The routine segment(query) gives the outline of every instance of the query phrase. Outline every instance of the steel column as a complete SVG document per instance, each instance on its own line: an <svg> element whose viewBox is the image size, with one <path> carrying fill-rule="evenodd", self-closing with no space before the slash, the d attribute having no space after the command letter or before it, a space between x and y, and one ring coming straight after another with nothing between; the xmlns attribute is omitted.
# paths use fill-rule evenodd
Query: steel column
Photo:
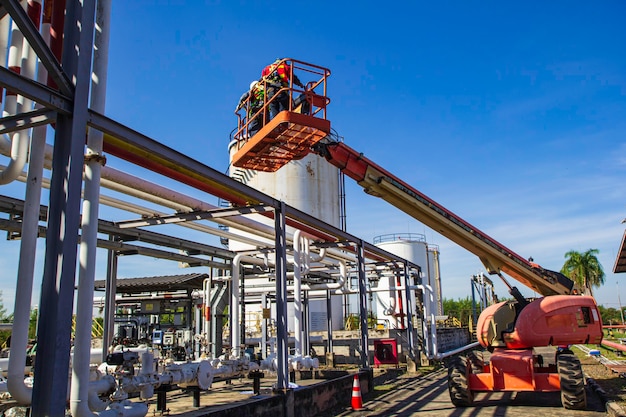
<svg viewBox="0 0 626 417"><path fill-rule="evenodd" d="M287 284L286 267L287 263L286 254L286 232L285 203L281 201L275 209L275 247L276 259L275 263L276 283L276 310L277 336L277 357L278 367L277 371L278 375L277 386L279 390L287 389L289 385L288 358L288 333L287 320L288 316L287 301Z"/></svg>
<svg viewBox="0 0 626 417"><path fill-rule="evenodd" d="M34 362L37 377L34 383L32 411L33 417L63 417L66 409L71 331L80 211L82 175L90 82L95 10L95 1L86 0L82 3L77 0L67 1L64 32L64 50L62 63L69 79L75 79L74 112L71 117L59 115L56 126L54 146L47 236L43 279L42 284L38 333L38 355L46 359Z"/></svg>
<svg viewBox="0 0 626 417"><path fill-rule="evenodd" d="M360 328L361 330L361 367L364 369L369 369L368 340L367 304L367 299L366 276L365 268L364 245L362 240L360 240L357 246L358 277L359 289Z"/></svg>
<svg viewBox="0 0 626 417"><path fill-rule="evenodd" d="M108 353L108 349L114 337L114 318L116 306L115 300L116 300L117 273L118 267L118 254L116 250L109 249L108 252L107 266L105 286L105 297L106 301L104 315L103 349L102 360L106 359ZM109 241L114 241L117 239L113 236L109 236Z"/></svg>

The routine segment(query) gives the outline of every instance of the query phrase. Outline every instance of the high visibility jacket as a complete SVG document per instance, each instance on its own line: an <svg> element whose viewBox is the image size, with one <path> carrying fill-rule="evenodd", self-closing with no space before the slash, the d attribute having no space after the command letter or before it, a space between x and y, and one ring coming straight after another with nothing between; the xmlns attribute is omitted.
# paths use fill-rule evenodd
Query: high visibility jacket
<svg viewBox="0 0 626 417"><path fill-rule="evenodd" d="M289 78L291 70L290 66L283 62L278 63L273 63L265 67L262 72L262 76L273 83L277 83L284 87L289 85Z"/></svg>
<svg viewBox="0 0 626 417"><path fill-rule="evenodd" d="M258 83L250 92L250 96L249 103L250 101L249 112L249 116L253 115L264 105L265 89L262 83Z"/></svg>

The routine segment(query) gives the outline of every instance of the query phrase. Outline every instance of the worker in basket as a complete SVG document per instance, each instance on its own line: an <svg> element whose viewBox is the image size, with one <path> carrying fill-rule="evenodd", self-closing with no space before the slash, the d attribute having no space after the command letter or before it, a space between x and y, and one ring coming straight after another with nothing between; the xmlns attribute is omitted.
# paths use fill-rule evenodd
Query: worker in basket
<svg viewBox="0 0 626 417"><path fill-rule="evenodd" d="M262 109L264 105L265 92L265 88L263 84L256 80L251 82L248 91L241 96L237 106L235 112L239 111L243 107L247 105L246 120L248 124L247 130L248 132L248 137L251 137L258 132L265 123L264 113Z"/></svg>
<svg viewBox="0 0 626 417"><path fill-rule="evenodd" d="M267 87L267 97L268 101L272 100L269 105L269 111L270 119L274 118L277 114L284 110L289 110L290 91L288 90L290 86L290 78L292 74L291 68L284 59L279 58L262 70L262 76L266 83ZM293 76L293 84L303 89L306 88L294 73ZM295 100L303 104L302 113L305 113L304 102L304 93ZM294 103L294 108L297 106ZM271 99L276 96L274 100Z"/></svg>

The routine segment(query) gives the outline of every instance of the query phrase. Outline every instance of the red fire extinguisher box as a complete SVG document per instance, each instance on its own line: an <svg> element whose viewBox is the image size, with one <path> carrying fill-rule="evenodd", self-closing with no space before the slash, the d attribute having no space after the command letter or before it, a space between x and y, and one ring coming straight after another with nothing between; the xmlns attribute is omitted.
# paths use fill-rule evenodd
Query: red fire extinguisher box
<svg viewBox="0 0 626 417"><path fill-rule="evenodd" d="M398 361L397 342L395 339L379 339L373 341L374 347L374 365L377 367L382 364L387 364L398 365Z"/></svg>

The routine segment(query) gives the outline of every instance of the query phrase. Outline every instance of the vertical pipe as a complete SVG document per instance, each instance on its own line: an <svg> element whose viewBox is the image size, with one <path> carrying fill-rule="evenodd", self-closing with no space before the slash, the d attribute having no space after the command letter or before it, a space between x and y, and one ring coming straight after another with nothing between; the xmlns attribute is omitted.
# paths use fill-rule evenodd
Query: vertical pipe
<svg viewBox="0 0 626 417"><path fill-rule="evenodd" d="M104 323L102 360L104 361L108 353L108 349L111 344L114 337L114 320L116 305L116 291L117 281L118 259L118 253L114 250L108 250L107 259L107 265L105 289L105 296ZM115 236L109 236L109 241L115 241L117 240Z"/></svg>
<svg viewBox="0 0 626 417"><path fill-rule="evenodd" d="M326 308L327 318L327 331L328 349L328 353L333 354L333 333L332 310L332 301L331 296L332 292L329 290L327 290Z"/></svg>
<svg viewBox="0 0 626 417"><path fill-rule="evenodd" d="M268 307L267 293L263 293L261 296L262 304L262 308L264 312L264 316L262 320L261 329L261 358L264 359L267 357L267 320L265 317L265 311Z"/></svg>
<svg viewBox="0 0 626 417"><path fill-rule="evenodd" d="M46 126L41 126L33 129L33 142L28 169L27 177L18 266L11 346L13 351L9 358L7 387L12 397L21 404L30 404L32 396L32 389L24 384L24 365L26 360L32 291L34 275L34 267L39 224L42 178L44 159ZM39 65L37 78L40 82L47 77L47 71L43 65ZM41 10L40 3L33 3L30 10L35 22L39 24L39 20L33 12L39 4L37 16ZM47 43L48 37L46 31L46 21L44 17L43 38Z"/></svg>
<svg viewBox="0 0 626 417"><path fill-rule="evenodd" d="M428 324L430 313L430 304L428 300L429 296L425 285L418 285L418 288L422 290L423 318L422 324L424 345L426 357L430 359L432 356L431 342L430 331Z"/></svg>
<svg viewBox="0 0 626 417"><path fill-rule="evenodd" d="M359 291L360 331L361 329L361 365L363 369L369 369L368 337L367 306L367 298L366 277L365 268L364 245L363 241L361 239L357 246L358 277Z"/></svg>
<svg viewBox="0 0 626 417"><path fill-rule="evenodd" d="M106 160L102 154L103 133L89 127L84 172L84 194L81 224L81 240L79 248L79 271L76 316L80 318L76 323L70 399L70 409L74 417L93 415L88 406L90 366L91 332L93 316L93 300L98 229L101 169ZM109 26L111 7L111 0L98 0L97 5L94 43L93 48L94 54L91 97L91 108L97 112L104 113L105 107L109 41Z"/></svg>
<svg viewBox="0 0 626 417"><path fill-rule="evenodd" d="M6 16L0 20L0 65L7 66L8 52L11 26L11 19ZM0 87L0 104L2 104L3 92L4 89Z"/></svg>
<svg viewBox="0 0 626 417"><path fill-rule="evenodd" d="M89 83L93 45L93 30L95 10L95 1L86 0L82 3L78 0L68 1L63 37L64 49L62 65L69 78L75 80L76 85L73 98L73 114L69 116L58 115L55 134L45 259L40 302L41 310L38 334L38 355L47 359L35 362L35 372L37 376L34 382L33 395L39 401L33 402L32 417L60 416L64 414L66 408L71 329L79 227L80 223L80 206L85 137L87 127Z"/></svg>
<svg viewBox="0 0 626 417"><path fill-rule="evenodd" d="M240 296L239 298L240 287L239 283L240 279L240 273L241 269L240 262L243 255L237 254L233 260L233 268L231 278L229 316L231 353L234 357L239 358L240 356L240 316L239 314L240 310L239 304Z"/></svg>
<svg viewBox="0 0 626 417"><path fill-rule="evenodd" d="M303 239L300 230L295 230L293 237L294 251L293 255L294 269L294 325L295 347L295 355L299 355L303 354L302 344L303 332L302 321L303 317L302 312L302 290L301 288L303 268Z"/></svg>
<svg viewBox="0 0 626 417"><path fill-rule="evenodd" d="M275 219L275 240L276 262L275 268L276 276L276 302L277 344L277 389L282 390L287 389L289 385L288 364L288 350L287 317L288 313L287 308L286 256L285 203L281 201L275 209L274 215Z"/></svg>
<svg viewBox="0 0 626 417"><path fill-rule="evenodd" d="M195 314L194 319L195 327L194 331L194 335L202 335L202 317L204 310L204 302L199 302L194 303L195 308L194 312ZM201 345L200 340L196 340L195 336L191 342L193 345L193 354L195 359L200 358L201 352Z"/></svg>
<svg viewBox="0 0 626 417"><path fill-rule="evenodd" d="M476 276L472 276L471 281L471 285L472 293L471 291L472 299L472 323L474 326L477 322L476 302L475 289L475 280Z"/></svg>
<svg viewBox="0 0 626 417"><path fill-rule="evenodd" d="M409 355L411 359L415 360L415 348L414 344L413 323L413 305L411 301L410 287L410 279L408 263L405 260L404 265L404 279L406 307L407 338Z"/></svg>
<svg viewBox="0 0 626 417"><path fill-rule="evenodd" d="M308 291L305 291L302 302L302 352L302 356L310 355L310 340L309 336L310 332L309 328L310 324L309 319L309 306Z"/></svg>
<svg viewBox="0 0 626 417"><path fill-rule="evenodd" d="M8 69L29 78L34 78L34 64L35 58L32 52L30 61L26 58L29 54L30 46L23 36L17 25L13 21L11 33L11 43L8 56ZM0 185L7 184L13 181L21 174L26 162L28 151L28 130L21 130L10 135L11 137L11 154L10 161L7 167L0 171ZM5 102L5 107L4 116L13 115L21 112L32 105L32 101L11 91L7 90ZM26 2L21 1L22 8L26 8ZM37 19L37 28L39 23ZM24 68L22 66L26 64Z"/></svg>

